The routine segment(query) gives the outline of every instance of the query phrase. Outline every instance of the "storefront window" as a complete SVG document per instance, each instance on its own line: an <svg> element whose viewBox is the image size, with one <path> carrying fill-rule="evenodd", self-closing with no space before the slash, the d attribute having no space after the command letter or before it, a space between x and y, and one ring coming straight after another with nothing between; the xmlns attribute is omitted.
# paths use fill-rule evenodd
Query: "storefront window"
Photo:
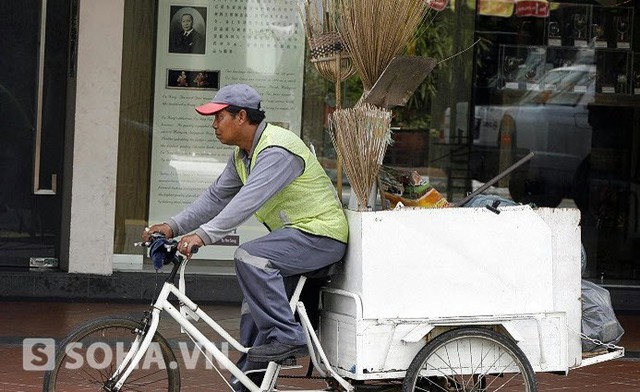
<svg viewBox="0 0 640 392"><path fill-rule="evenodd" d="M638 2L625 3L618 6L597 2L556 2L536 1L537 7L524 11L516 5L509 11L494 9L477 17L477 35L482 43L476 51L479 65L475 77L473 111L473 135L470 175L475 182L487 181L530 152L535 152L534 158L508 178L499 182L495 191L518 202L550 207L575 207L580 208L583 243L588 255L585 276L606 282L639 279L640 267L637 256L640 244L640 232L638 228L638 158L640 142L638 124L639 93L637 72L638 30L633 29Z"/></svg>
<svg viewBox="0 0 640 392"><path fill-rule="evenodd" d="M497 7L486 1L451 1L443 11L430 14L427 27L407 49L407 53L435 58L438 64L404 107L394 109L393 140L384 159L384 166L416 172L451 201L457 201L532 151L533 159L489 190L506 198L539 206L580 208L582 236L588 259L584 276L605 281L632 281L639 278L640 230L638 226L638 193L640 186L639 56L638 1L620 6L591 2L502 2ZM205 33L205 53L183 53L171 37L172 26L179 27L185 10L165 1L126 1L125 42L122 91L115 254L141 256L141 250L131 247L148 221L159 221L175 213L216 176L228 153L210 134L210 121L191 111L196 104L208 101L220 85L245 81L263 90L268 120L286 125L313 146L326 171L336 180L336 156L327 131L327 116L336 107L334 84L323 79L309 61L295 6L291 9L289 2L249 0L241 5L234 1L188 7L199 14L192 24ZM342 107L353 106L362 93L358 78L350 78L341 85ZM260 235L256 226L239 230L232 242ZM234 248L219 246L222 252L206 258L229 261ZM201 73L208 86L195 83ZM182 175L168 173L169 169L182 170Z"/></svg>
<svg viewBox="0 0 640 392"><path fill-rule="evenodd" d="M116 198L114 253L124 258L134 268L141 268L142 254L141 248L135 248L134 243L140 240L140 234L147 224L148 203L149 197L151 140L153 132L153 102L155 51L155 37L157 6L156 0L125 1L125 24L123 44L123 65L121 90L117 185Z"/></svg>

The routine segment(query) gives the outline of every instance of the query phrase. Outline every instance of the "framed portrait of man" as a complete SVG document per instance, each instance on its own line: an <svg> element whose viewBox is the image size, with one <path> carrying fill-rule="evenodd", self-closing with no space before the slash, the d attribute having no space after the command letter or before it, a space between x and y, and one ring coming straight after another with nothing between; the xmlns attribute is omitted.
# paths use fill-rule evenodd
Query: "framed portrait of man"
<svg viewBox="0 0 640 392"><path fill-rule="evenodd" d="M168 52L182 54L205 54L206 42L206 30L207 8L203 7L179 6L171 6L170 13L169 44Z"/></svg>

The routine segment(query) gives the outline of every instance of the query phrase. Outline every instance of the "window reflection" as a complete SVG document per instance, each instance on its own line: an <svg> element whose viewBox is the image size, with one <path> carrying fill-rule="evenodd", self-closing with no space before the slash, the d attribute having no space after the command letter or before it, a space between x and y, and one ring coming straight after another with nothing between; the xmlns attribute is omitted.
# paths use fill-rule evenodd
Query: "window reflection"
<svg viewBox="0 0 640 392"><path fill-rule="evenodd" d="M616 21L621 18L630 23L638 18L628 6L605 7L567 2L551 2L550 15L545 18L498 17L477 16L476 32L485 44L476 50L478 68L474 76L474 99L448 107L442 133L450 140L457 133L469 133L472 145L469 162L469 175L478 184L488 180L531 151L536 153L534 159L499 184L494 191L520 202L552 207L576 207L580 209L583 242L587 252L586 276L608 282L631 281L640 277L640 263L634 255L640 247L638 224L639 165L640 143L637 116L640 95L634 94L632 80L638 73L630 64L638 64L637 44L626 33L624 41L616 29ZM471 107L472 118L466 123L456 113ZM453 120L457 124L455 128L447 123Z"/></svg>

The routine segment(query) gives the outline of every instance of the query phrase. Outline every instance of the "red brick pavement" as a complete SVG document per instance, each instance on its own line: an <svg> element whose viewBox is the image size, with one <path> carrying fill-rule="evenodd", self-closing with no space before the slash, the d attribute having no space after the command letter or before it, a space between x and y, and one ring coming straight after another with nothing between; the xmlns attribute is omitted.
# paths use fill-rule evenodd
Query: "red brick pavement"
<svg viewBox="0 0 640 392"><path fill-rule="evenodd" d="M148 306L140 304L97 303L27 302L2 302L0 306L0 357L2 361L0 368L0 391L42 391L42 372L23 370L22 359L22 338L49 338L60 339L70 332L74 327L88 320L107 315L134 315L137 319ZM629 358L611 361L571 371L568 376L545 374L538 374L539 391L604 391L608 392L629 391L640 391L640 359ZM182 370L183 391L229 391L222 378L214 370L206 369L203 362L196 370ZM238 306L206 305L202 307L233 335L237 335L239 316ZM627 333L620 344L629 349L640 351L639 316L619 316L620 320ZM307 389L324 388L324 383L319 380L279 379L279 386L283 389ZM161 334L170 339L179 335L179 328L168 318L162 325ZM288 371L288 374L301 374L305 369Z"/></svg>

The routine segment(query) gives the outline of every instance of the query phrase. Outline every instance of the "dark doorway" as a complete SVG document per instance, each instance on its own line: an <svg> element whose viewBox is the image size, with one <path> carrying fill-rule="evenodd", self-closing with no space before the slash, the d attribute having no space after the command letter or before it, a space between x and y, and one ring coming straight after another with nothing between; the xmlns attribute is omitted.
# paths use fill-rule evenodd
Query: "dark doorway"
<svg viewBox="0 0 640 392"><path fill-rule="evenodd" d="M0 65L0 172L0 267L28 267L30 262L55 262L59 256L62 174L68 80L71 75L71 47L75 9L74 0L5 0L0 3L0 13L3 17L0 23Z"/></svg>

